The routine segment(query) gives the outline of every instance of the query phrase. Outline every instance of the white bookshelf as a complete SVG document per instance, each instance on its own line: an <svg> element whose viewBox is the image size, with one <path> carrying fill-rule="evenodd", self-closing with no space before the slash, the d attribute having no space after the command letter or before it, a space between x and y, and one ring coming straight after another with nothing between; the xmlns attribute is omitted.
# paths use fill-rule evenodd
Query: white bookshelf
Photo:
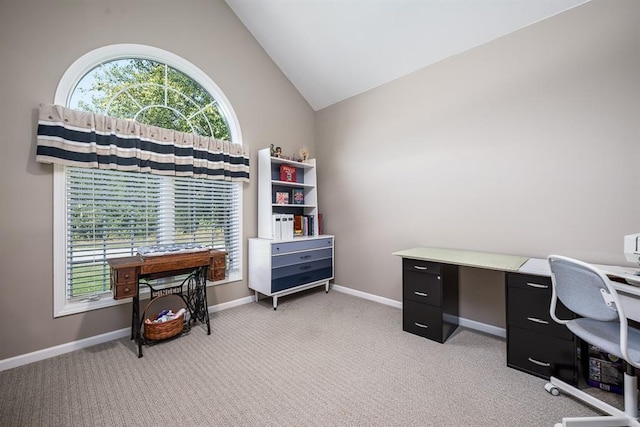
<svg viewBox="0 0 640 427"><path fill-rule="evenodd" d="M270 148L259 150L258 160L258 237L265 239L274 239L273 218L274 213L314 216L312 236L319 236L319 223L317 197L316 160L312 159L302 162L293 161L270 156ZM280 165L288 165L296 168L297 182L286 182L280 180ZM300 189L304 191L304 204L293 204L292 189ZM276 204L275 195L279 191L289 192L289 204Z"/></svg>
<svg viewBox="0 0 640 427"><path fill-rule="evenodd" d="M320 235L317 199L316 161L298 162L272 157L268 148L258 151L258 238L249 238L249 288L255 291L255 301L262 294L272 298L274 311L277 307L278 297L287 295L316 286L324 286L327 293L334 273L334 236ZM307 236L274 239L273 214L284 214L310 216L314 218L312 230ZM280 179L280 165L292 166L296 168L296 182L285 182ZM290 192L289 204L277 204L275 195L277 191ZM304 204L294 204L291 192L294 188L304 191Z"/></svg>

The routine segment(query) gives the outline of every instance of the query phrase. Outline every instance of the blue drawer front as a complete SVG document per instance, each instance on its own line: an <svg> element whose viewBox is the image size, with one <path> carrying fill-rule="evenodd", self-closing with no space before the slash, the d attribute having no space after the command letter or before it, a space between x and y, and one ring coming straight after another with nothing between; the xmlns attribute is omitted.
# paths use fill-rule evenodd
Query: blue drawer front
<svg viewBox="0 0 640 427"><path fill-rule="evenodd" d="M272 244L271 248L272 252L272 255L276 255L281 254L320 248L331 247L333 246L333 238L323 238L319 239L314 239L304 240L293 242L286 242L282 243Z"/></svg>
<svg viewBox="0 0 640 427"><path fill-rule="evenodd" d="M331 278L333 275L332 267L327 267L321 269L297 274L290 276L283 277L278 279L272 280L272 292L276 292L304 284Z"/></svg>
<svg viewBox="0 0 640 427"><path fill-rule="evenodd" d="M325 249L320 249L301 252L291 253L283 255L273 256L272 259L272 268L276 268L305 262L309 262L321 259L332 257L332 248L323 248Z"/></svg>
<svg viewBox="0 0 640 427"><path fill-rule="evenodd" d="M332 258L327 258L316 261L296 264L272 269L272 280L294 275L301 273L305 273L333 266L332 265Z"/></svg>

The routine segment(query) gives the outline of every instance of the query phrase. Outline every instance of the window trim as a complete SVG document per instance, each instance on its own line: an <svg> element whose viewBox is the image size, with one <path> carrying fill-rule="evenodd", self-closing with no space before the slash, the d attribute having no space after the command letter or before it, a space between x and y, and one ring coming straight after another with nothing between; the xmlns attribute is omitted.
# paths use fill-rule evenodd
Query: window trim
<svg viewBox="0 0 640 427"><path fill-rule="evenodd" d="M54 104L66 106L70 100L72 92L84 75L103 62L127 58L136 58L149 59L164 63L182 72L197 82L218 101L218 107L226 118L232 141L242 143L242 134L236 114L227 98L217 85L200 69L188 61L170 52L150 46L135 44L117 44L99 48L87 53L78 59L66 70L57 87L54 98ZM53 180L53 312L54 318L129 303L129 300L115 300L111 298L102 298L96 301L67 301L66 289L66 215L65 202L66 198L65 167L54 163ZM243 280L244 263L243 250L241 250L238 274L216 284L228 283ZM243 198L241 193L240 197L239 216L243 220ZM240 242L243 242L243 226L241 222L239 229ZM143 298L149 294L148 289L144 288L139 292ZM210 281L206 286L213 286Z"/></svg>

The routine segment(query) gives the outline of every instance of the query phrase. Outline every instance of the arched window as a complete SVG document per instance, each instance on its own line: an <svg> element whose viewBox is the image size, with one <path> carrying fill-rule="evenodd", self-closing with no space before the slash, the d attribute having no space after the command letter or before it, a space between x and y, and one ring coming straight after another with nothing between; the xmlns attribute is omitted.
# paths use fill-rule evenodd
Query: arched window
<svg viewBox="0 0 640 427"><path fill-rule="evenodd" d="M197 82L185 74L162 62L139 58L124 58L102 63L83 76L72 92L68 107L118 118L129 118L142 123L229 141L230 136L226 118L218 108L218 101Z"/></svg>
<svg viewBox="0 0 640 427"><path fill-rule="evenodd" d="M241 279L242 185L238 182L180 177L55 165L54 182L54 255L54 316L60 316L116 304L110 293L108 258L135 255L140 247L160 244L189 243L205 244L229 252L229 273L226 281ZM68 69L57 88L55 104L107 116L134 120L141 123L240 143L241 133L233 110L219 88L201 71L183 59L163 50L141 45L115 45L95 50L82 57Z"/></svg>

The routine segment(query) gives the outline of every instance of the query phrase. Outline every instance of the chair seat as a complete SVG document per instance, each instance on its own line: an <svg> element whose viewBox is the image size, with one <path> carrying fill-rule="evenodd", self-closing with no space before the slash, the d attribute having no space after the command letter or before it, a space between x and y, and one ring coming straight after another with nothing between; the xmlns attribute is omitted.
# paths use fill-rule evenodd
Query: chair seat
<svg viewBox="0 0 640 427"><path fill-rule="evenodd" d="M620 347L620 326L619 322L610 322L602 321L586 318L579 318L569 321L566 325L570 331L585 341L598 347L605 352L623 358ZM630 327L628 329L628 353L632 362L640 362L640 330Z"/></svg>

